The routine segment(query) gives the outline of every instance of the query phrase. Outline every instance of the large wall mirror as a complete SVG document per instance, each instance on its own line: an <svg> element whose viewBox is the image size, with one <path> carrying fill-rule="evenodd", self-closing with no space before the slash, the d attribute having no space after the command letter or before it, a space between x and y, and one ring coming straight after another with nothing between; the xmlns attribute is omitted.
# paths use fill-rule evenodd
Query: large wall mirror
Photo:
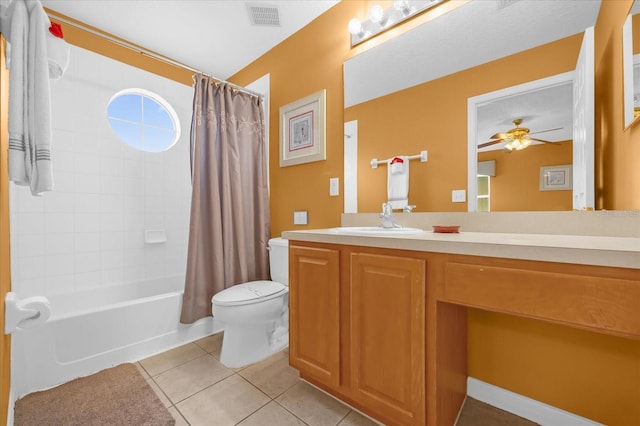
<svg viewBox="0 0 640 426"><path fill-rule="evenodd" d="M624 115L625 119L624 126L625 128L637 121L640 116L640 1L636 0L633 4L623 28L623 58L624 80Z"/></svg>
<svg viewBox="0 0 640 426"><path fill-rule="evenodd" d="M377 145L373 154L359 152L358 192L362 211L374 211L384 193L373 187L371 175L364 175L369 156L381 158L395 154L391 148L400 151L410 143L406 137L393 138L394 131L414 125L418 129L411 138L424 139L423 145L409 148L398 154L413 154L423 149L429 150L429 161L425 167L416 164L416 182L427 195L415 211L475 211L477 207L477 179L478 161L486 161L487 152L499 153L511 161L524 161L525 155L536 153L544 159L537 165L532 190L540 191L540 167L548 166L574 166L573 115L571 107L572 91L568 84L558 84L552 90L532 92L519 100L514 96L498 96L495 102L487 100L478 104L474 112L475 128L470 131L468 99L561 74L573 72L584 30L595 24L601 1L558 0L541 6L535 2L509 2L472 0L443 15L349 59L344 65L345 119L359 121L359 147ZM563 200L546 204L515 203L502 207L496 201L490 211L571 210L578 197L588 206L588 188L579 189L578 196L566 190L544 193L556 197L563 191ZM531 137L553 143L535 141L528 149L506 154L503 143L478 149L477 145L492 141L491 137L518 127L530 129ZM540 66L533 50L554 43L570 46L572 64L543 72ZM448 87L438 92L430 89L425 92L424 103L414 102L404 107L399 100L404 93L421 90L424 85L445 82ZM379 127L374 130L372 122L361 122L358 114L370 105L377 111L383 111L391 103L389 120L378 119ZM451 204L451 189L467 189L467 203L463 206ZM503 73L490 83L485 82L487 63ZM363 193L378 191L377 200L362 204ZM578 168L585 180L593 182L593 169L584 171ZM440 178L455 175L456 182L449 185ZM499 68L502 58L511 58L506 67ZM436 174L427 175L422 169L439 170ZM551 63L564 61L546 57L541 59ZM581 117L593 115L593 109L581 113ZM506 170L496 163L496 174ZM527 27L523 31L522 22L526 15ZM431 202L439 196L441 203ZM545 105L544 99L555 101ZM519 189L525 196L528 189ZM556 100L564 100L562 107ZM527 104L536 108L523 108ZM521 56L525 62L517 62ZM379 134L380 140L373 140Z"/></svg>

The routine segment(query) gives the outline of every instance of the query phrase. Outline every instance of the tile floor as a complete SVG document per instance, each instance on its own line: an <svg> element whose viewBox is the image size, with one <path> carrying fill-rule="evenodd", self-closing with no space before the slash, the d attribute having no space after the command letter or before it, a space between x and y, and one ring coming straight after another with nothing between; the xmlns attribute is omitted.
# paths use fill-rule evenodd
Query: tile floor
<svg viewBox="0 0 640 426"><path fill-rule="evenodd" d="M283 351L261 362L239 369L228 369L218 361L222 340L222 332L143 360L137 363L139 369L176 420L176 426L230 426L234 425L249 426L286 426L290 425L331 426L368 426L376 423L299 379L298 372L288 365L288 353Z"/></svg>

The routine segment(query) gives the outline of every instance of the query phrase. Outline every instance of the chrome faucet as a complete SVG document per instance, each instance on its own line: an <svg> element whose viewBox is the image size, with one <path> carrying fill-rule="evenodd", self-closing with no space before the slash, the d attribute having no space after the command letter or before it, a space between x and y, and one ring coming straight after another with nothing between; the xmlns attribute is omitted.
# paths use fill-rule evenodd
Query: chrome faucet
<svg viewBox="0 0 640 426"><path fill-rule="evenodd" d="M392 213L392 208L391 203L382 203L382 213L379 214L379 216L382 220L382 224L380 226L383 228L401 228L402 226L397 223L394 219Z"/></svg>
<svg viewBox="0 0 640 426"><path fill-rule="evenodd" d="M403 212L406 213L411 213L414 208L416 208L416 205L407 205L403 207Z"/></svg>

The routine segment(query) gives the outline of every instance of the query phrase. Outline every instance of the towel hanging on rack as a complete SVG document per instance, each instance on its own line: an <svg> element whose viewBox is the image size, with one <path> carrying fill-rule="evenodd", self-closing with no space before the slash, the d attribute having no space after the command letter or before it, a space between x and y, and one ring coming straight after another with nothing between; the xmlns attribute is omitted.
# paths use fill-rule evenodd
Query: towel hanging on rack
<svg viewBox="0 0 640 426"><path fill-rule="evenodd" d="M392 209L401 209L408 205L409 170L409 156L396 156L389 162L387 170L388 174L387 188L388 194L388 201L391 205Z"/></svg>

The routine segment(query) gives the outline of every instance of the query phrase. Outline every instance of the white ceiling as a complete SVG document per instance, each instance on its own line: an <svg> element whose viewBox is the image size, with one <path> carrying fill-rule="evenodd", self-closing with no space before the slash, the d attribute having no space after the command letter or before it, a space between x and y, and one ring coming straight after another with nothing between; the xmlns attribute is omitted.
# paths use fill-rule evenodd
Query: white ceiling
<svg viewBox="0 0 640 426"><path fill-rule="evenodd" d="M40 0L44 6L182 63L221 79L227 79L316 18L338 2L337 0L256 0L248 1L226 0ZM247 4L277 8L281 26L255 26L251 24Z"/></svg>

